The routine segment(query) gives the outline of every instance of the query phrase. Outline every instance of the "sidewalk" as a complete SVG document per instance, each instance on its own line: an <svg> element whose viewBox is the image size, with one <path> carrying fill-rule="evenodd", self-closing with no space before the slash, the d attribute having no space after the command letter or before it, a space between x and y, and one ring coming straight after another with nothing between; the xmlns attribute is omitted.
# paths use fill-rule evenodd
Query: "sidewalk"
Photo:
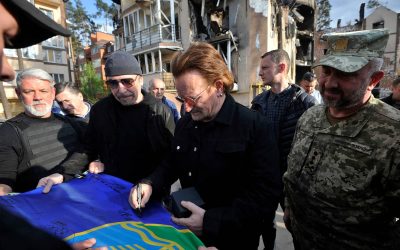
<svg viewBox="0 0 400 250"><path fill-rule="evenodd" d="M283 220L283 212L280 207L279 205L275 216L277 232L275 244L275 249L273 250L294 250L294 246L293 246L291 234L289 232L285 227ZM260 243L259 250L265 249L262 242L262 238L260 238Z"/></svg>

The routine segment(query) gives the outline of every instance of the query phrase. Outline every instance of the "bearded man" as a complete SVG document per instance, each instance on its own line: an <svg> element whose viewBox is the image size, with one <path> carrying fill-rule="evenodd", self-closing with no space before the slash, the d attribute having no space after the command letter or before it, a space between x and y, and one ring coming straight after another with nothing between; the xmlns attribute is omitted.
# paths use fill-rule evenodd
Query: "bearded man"
<svg viewBox="0 0 400 250"><path fill-rule="evenodd" d="M41 69L32 68L21 71L18 75L16 79L17 86L15 90L24 108L24 112L5 122L0 128L0 195L5 195L11 192L24 192L35 188L41 178L53 173L57 170L64 169L63 162L71 156L73 152L81 152L80 127L67 118L52 114L51 109L55 97L54 80L47 72ZM65 180L71 178L80 171L68 173L68 171L63 171L59 178Z"/></svg>

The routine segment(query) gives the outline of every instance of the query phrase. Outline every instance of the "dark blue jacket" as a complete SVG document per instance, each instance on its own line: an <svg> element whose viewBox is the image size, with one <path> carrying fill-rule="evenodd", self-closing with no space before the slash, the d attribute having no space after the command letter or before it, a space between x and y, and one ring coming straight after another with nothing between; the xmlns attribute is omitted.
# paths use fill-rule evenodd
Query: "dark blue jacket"
<svg viewBox="0 0 400 250"><path fill-rule="evenodd" d="M176 105L170 100L169 100L164 96L163 95L162 102L163 103L169 107L171 111L171 112L173 115L175 124L177 124L177 123L180 118L180 114L178 110L177 109Z"/></svg>
<svg viewBox="0 0 400 250"><path fill-rule="evenodd" d="M275 130L279 146L280 160L280 166L282 175L286 171L287 167L287 157L289 153L293 139L296 127L297 122L301 115L309 108L318 104L315 98L309 95L300 87L292 83L290 90L293 96L285 111L281 117L280 121L268 121L274 125L274 130ZM258 111L264 115L266 111L267 107L267 101L272 90L268 90L256 96L252 102L251 109Z"/></svg>

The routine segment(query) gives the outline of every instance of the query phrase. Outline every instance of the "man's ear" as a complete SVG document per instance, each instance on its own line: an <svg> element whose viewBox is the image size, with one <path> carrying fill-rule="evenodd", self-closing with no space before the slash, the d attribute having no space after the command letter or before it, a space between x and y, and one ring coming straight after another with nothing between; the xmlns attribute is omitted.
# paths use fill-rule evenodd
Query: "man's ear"
<svg viewBox="0 0 400 250"><path fill-rule="evenodd" d="M81 101L83 101L84 98L83 97L82 93L78 93L78 96Z"/></svg>
<svg viewBox="0 0 400 250"><path fill-rule="evenodd" d="M21 92L19 88L17 86L15 89L16 95L17 93L18 98L21 98Z"/></svg>
<svg viewBox="0 0 400 250"><path fill-rule="evenodd" d="M287 67L288 66L284 63L279 63L278 65L279 73L281 73L285 72L285 71Z"/></svg>
<svg viewBox="0 0 400 250"><path fill-rule="evenodd" d="M216 81L215 82L215 86L219 92L220 91L222 94L224 91L224 85L222 80L218 80Z"/></svg>
<svg viewBox="0 0 400 250"><path fill-rule="evenodd" d="M384 72L382 71L378 71L374 73L373 73L371 77L370 84L369 82L368 90L372 90L380 81L384 76Z"/></svg>

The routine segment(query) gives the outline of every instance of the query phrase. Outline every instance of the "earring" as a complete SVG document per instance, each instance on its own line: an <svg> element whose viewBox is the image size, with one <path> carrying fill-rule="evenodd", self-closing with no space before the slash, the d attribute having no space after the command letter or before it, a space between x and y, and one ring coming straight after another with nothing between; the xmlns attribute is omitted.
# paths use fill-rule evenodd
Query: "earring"
<svg viewBox="0 0 400 250"><path fill-rule="evenodd" d="M224 95L222 93L218 93L217 95L218 97L222 97Z"/></svg>

